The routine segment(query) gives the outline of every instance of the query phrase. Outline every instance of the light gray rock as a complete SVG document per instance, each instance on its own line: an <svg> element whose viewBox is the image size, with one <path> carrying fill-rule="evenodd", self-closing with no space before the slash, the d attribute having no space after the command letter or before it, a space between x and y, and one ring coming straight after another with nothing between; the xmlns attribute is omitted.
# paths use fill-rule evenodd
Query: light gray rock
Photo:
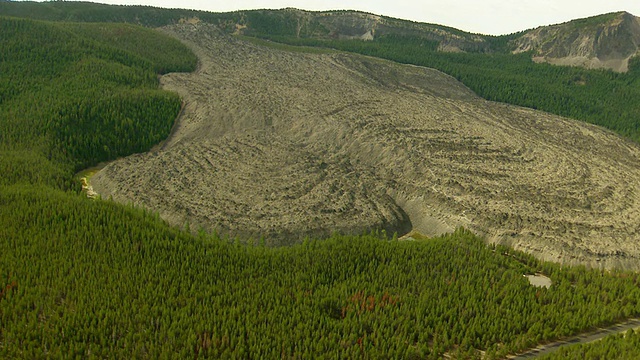
<svg viewBox="0 0 640 360"><path fill-rule="evenodd" d="M203 228L234 236L257 238L263 234L271 245L298 242L306 236L327 236L333 232L360 233L379 228L402 235L412 229L432 236L463 226L487 238L490 242L507 244L547 260L596 266L640 269L640 188L639 147L602 128L527 109L482 100L454 79L435 70L335 52L321 54L285 51L227 36L206 25L181 25L165 29L187 43L201 59L198 71L187 74L169 74L161 78L163 88L177 92L185 99L185 108L171 136L153 151L112 162L92 178L93 188L105 198L150 207L171 223L180 226L189 221L191 229Z"/></svg>

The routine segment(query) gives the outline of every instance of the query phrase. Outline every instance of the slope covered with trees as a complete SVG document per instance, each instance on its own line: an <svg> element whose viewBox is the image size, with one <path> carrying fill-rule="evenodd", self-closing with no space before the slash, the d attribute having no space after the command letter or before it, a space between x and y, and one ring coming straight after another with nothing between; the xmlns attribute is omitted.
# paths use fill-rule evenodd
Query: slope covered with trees
<svg viewBox="0 0 640 360"><path fill-rule="evenodd" d="M487 248L481 241L463 230L442 238L411 242L385 241L374 236L340 237L283 248L237 245L204 235L197 238L162 224L153 215L107 202L93 202L56 191L43 194L35 189L8 189L2 191L1 236L3 294L0 303L1 328L0 355L9 358L99 356L157 358L171 353L180 358L200 356L218 358L276 357L383 358L440 358L446 351L461 359L478 356L476 349L486 349L490 359L598 324L611 322L638 312L640 295L637 275L613 276L583 269L563 269L502 248ZM544 270L555 282L550 289L532 287L521 274Z"/></svg>
<svg viewBox="0 0 640 360"><path fill-rule="evenodd" d="M197 59L180 42L146 29L129 25L97 24L48 23L12 18L0 18L1 43L3 51L0 55L0 149L0 167L5 175L0 183L7 185L21 182L44 183L60 188L69 188L73 172L99 162L146 150L167 136L180 108L180 99L175 95L158 89L157 72L194 70Z"/></svg>
<svg viewBox="0 0 640 360"><path fill-rule="evenodd" d="M147 6L126 6L99 4L89 2L71 1L56 1L44 2L22 1L18 2L10 1L0 1L0 15L60 22L117 23L126 23L139 25L147 27L159 27L176 23L183 19L195 17L214 24L222 24L229 22L234 24L240 21L242 17L240 12L224 13L218 13L181 9L166 9Z"/></svg>

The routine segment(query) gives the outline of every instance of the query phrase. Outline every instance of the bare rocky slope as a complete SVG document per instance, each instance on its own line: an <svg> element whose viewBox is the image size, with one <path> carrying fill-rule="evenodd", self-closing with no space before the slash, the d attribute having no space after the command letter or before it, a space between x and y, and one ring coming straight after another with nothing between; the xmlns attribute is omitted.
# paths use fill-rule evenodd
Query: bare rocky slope
<svg viewBox="0 0 640 360"><path fill-rule="evenodd" d="M280 10L260 10L249 12L241 12L241 17L218 22L219 25L238 33L256 36L273 35L303 38L326 39L351 39L374 40L389 36L425 40L436 44L438 51L451 52L498 53L510 51L514 53L531 52L534 61L562 65L578 66L593 69L608 69L619 72L626 72L629 67L629 60L638 55L640 43L640 19L627 12L613 13L575 20L565 23L541 27L520 33L495 37L469 33L441 25L414 22L354 11L335 11L313 12L289 8Z"/></svg>
<svg viewBox="0 0 640 360"><path fill-rule="evenodd" d="M93 177L92 186L103 198L150 207L171 223L182 227L188 221L192 230L201 227L233 236L250 237L266 236L268 244L297 242L306 236L325 236L333 232L358 233L379 227L402 234L412 229L431 236L464 226L494 242L507 244L549 260L598 266L640 269L640 147L601 128L528 109L485 101L452 78L434 70L341 53L308 53L284 51L251 43L220 33L214 26L185 24L164 29L192 47L202 62L195 73L166 75L161 78L163 88L179 92L187 104L167 142L148 153L134 155L111 163Z"/></svg>
<svg viewBox="0 0 640 360"><path fill-rule="evenodd" d="M514 53L532 51L534 60L559 65L582 66L588 68L603 68L621 72L627 72L630 58L637 56L640 45L640 18L625 12L621 12L584 19L576 20L567 23L542 27L527 32L522 36L513 41Z"/></svg>

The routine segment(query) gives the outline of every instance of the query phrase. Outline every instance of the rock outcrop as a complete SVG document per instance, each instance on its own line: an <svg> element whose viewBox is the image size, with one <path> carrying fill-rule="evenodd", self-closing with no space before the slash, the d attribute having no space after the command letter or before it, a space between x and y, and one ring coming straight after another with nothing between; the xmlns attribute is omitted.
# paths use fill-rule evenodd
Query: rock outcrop
<svg viewBox="0 0 640 360"><path fill-rule="evenodd" d="M611 69L618 72L627 72L630 58L637 56L640 43L640 18L625 12L621 12L584 19L576 20L567 23L543 27L529 31L512 42L516 53L532 51L534 61L563 65L582 66L588 68L602 68Z"/></svg>

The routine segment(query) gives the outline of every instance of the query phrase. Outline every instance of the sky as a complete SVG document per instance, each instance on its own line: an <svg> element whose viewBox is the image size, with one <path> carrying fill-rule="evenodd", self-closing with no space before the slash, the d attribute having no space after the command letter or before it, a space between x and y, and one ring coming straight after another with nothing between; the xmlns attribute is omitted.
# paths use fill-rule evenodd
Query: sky
<svg viewBox="0 0 640 360"><path fill-rule="evenodd" d="M496 35L503 35L540 26L560 23L575 19L617 11L626 11L640 17L640 0L467 0L426 0L420 1L396 0L225 0L99 0L94 2L129 5L147 5L168 8L176 8L193 9L220 12L254 9L276 9L291 7L308 10L357 10L404 19L449 26L469 32Z"/></svg>

